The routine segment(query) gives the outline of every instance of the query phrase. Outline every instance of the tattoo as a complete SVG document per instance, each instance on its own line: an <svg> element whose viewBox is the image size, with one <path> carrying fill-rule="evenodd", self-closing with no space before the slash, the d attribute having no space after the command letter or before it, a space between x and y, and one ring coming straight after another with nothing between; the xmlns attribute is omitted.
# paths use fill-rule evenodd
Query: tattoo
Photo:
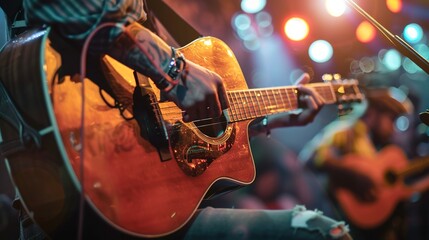
<svg viewBox="0 0 429 240"><path fill-rule="evenodd" d="M136 24L132 24L126 28L127 33L121 35L116 42L114 47L110 52L119 57L121 62L131 68L149 77L155 81L164 77L164 71L163 66L167 66L171 58L171 53L166 51L167 47L163 48L161 46L168 46L164 43L148 30Z"/></svg>

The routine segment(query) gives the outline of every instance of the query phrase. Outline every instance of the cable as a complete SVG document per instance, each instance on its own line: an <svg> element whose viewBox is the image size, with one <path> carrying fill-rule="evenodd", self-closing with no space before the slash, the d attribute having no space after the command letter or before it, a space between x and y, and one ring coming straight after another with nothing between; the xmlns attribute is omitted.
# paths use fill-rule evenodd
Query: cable
<svg viewBox="0 0 429 240"><path fill-rule="evenodd" d="M81 53L81 58L80 63L81 61L80 72L80 80L82 84L81 91L82 96L81 109L81 127L80 131L81 137L80 135L81 140L80 159L80 167L79 171L80 173L81 193L79 205L79 209L78 232L77 239L81 240L83 235L84 205L85 199L84 176L84 169L85 131L84 132L85 126L85 81L84 81L86 74L86 61L88 50L89 45L94 36L97 32L103 28L108 27L116 27L120 28L124 30L123 24L115 23L103 23L94 29L89 35L85 41Z"/></svg>

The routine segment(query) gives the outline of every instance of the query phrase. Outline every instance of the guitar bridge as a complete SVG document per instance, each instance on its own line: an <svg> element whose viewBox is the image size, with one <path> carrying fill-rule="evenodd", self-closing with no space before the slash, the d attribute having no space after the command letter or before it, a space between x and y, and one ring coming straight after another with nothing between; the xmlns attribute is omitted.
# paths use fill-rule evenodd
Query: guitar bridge
<svg viewBox="0 0 429 240"><path fill-rule="evenodd" d="M156 100L156 96L151 89L142 87L136 87L133 94L133 110L134 116L138 123L140 128L140 135L144 138L148 140L151 144L157 148L161 161L166 161L171 160L171 155L169 151L168 138L160 116L159 117L160 110Z"/></svg>

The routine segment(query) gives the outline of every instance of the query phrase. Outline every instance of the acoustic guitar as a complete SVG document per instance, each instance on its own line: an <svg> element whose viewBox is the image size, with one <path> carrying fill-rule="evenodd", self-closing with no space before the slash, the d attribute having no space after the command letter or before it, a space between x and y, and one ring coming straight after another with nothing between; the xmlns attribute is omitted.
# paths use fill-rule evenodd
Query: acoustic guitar
<svg viewBox="0 0 429 240"><path fill-rule="evenodd" d="M395 145L391 145L384 148L373 158L358 156L353 154L347 155L342 159L341 164L348 168L353 169L369 177L375 183L375 201L365 202L358 200L353 193L346 189L342 188L336 189L334 194L349 221L360 228L369 229L379 226L385 222L390 216L399 202L412 196L412 194L423 191L429 188L429 177L427 176L419 179L411 184L406 184L404 180L408 177L427 169L429 166L429 158L425 158L409 161L402 150Z"/></svg>
<svg viewBox="0 0 429 240"><path fill-rule="evenodd" d="M133 95L143 101L134 103L134 110L142 111L142 127L134 120L126 120L122 115L133 113L127 108L123 114L105 103L113 101L112 97L104 92L100 95L99 87L94 82L106 82L105 78L95 73L83 82L73 80L71 68L78 66L78 51L49 29L45 28L27 32L7 44L0 55L0 77L8 92L23 117L40 135L40 147L32 147L7 157L7 165L25 208L46 233L55 238L65 231L75 237L81 208L78 201L84 196L84 232L90 232L94 225L86 225L98 221L105 234L118 233L122 236L155 237L167 235L178 230L190 220L202 200L211 196L215 193L250 184L255 178L255 168L249 144L248 125L257 117L300 109L299 92L295 86L255 89L248 89L239 65L231 49L220 40L212 37L202 37L179 49L188 59L219 74L223 79L227 92L229 107L219 119L204 120L186 123L182 121L182 111L172 102L161 102L159 93L154 87L142 86L145 90ZM314 89L330 104L360 101L363 97L359 91L356 79L308 84ZM110 85L124 95L132 96L136 83L134 71L107 57L101 63L109 79L118 79ZM15 136L17 131L4 121L0 121L4 141ZM95 68L98 62L87 60ZM80 106L84 99L84 117Z"/></svg>

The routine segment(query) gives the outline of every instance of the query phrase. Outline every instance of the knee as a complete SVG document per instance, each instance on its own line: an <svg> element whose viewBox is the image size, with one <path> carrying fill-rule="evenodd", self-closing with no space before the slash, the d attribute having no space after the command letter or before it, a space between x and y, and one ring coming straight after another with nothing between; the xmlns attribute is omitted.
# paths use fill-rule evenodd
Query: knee
<svg viewBox="0 0 429 240"><path fill-rule="evenodd" d="M349 233L349 227L342 221L337 221L324 215L321 211L315 210L308 210L303 206L296 206L293 211L291 222L291 227L298 230L302 230L299 232L305 232L311 235L317 234L320 238L320 234L323 239L342 239L340 240L352 239Z"/></svg>

